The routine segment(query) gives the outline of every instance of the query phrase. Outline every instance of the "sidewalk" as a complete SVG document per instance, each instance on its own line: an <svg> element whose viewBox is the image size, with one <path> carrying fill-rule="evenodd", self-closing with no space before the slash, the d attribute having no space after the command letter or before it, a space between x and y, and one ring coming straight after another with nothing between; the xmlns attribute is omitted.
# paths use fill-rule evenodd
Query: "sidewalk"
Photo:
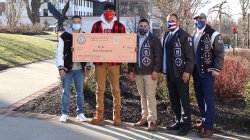
<svg viewBox="0 0 250 140"><path fill-rule="evenodd" d="M200 139L195 131L191 131L186 137L181 137L175 134L176 132L167 131L165 128L160 128L155 132L147 132L146 127L142 128L133 127L133 124L127 123L120 127L114 127L110 121L106 121L106 125L102 126L95 126L85 122L84 123L78 122L72 117L68 123L59 123L59 116L47 115L48 114L27 113L12 111L17 107L28 101L33 99L37 96L44 93L46 88L48 89L53 88L54 83L58 82L58 72L55 65L55 60L47 60L45 61L25 65L20 67L13 68L0 72L0 139L7 140L126 140L130 139L139 140L181 140ZM228 137L216 133L211 139L227 139L231 140L246 139L249 137L243 136Z"/></svg>
<svg viewBox="0 0 250 140"><path fill-rule="evenodd" d="M108 124L103 126L98 126L92 125L88 123L84 123L73 121L66 123L61 123L56 120L41 120L22 118L0 116L0 133L1 137L5 140L188 140L195 139L197 140L202 139L198 137L196 132L192 131L185 137L181 137L173 133L177 132L171 132L164 129L159 128L159 130L155 132L148 132L146 129L133 127L132 124L126 123L120 127L115 127L109 121ZM212 139L216 139L223 140L223 139L230 140L234 140L247 139L247 137L240 137L236 138L224 136L217 134L212 137Z"/></svg>
<svg viewBox="0 0 250 140"><path fill-rule="evenodd" d="M55 62L54 58L53 60L48 60L40 62L29 64L14 68L12 68L2 71L0 71L0 108L3 107L7 107L32 94L44 88L49 86L58 81L58 72L56 68Z"/></svg>

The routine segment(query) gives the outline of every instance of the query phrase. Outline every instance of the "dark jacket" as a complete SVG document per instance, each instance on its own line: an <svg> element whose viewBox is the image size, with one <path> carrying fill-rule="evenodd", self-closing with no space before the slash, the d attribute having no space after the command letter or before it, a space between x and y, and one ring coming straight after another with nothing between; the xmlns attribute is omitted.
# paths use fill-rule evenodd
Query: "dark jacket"
<svg viewBox="0 0 250 140"><path fill-rule="evenodd" d="M73 65L72 58L72 49L71 51L73 44L73 35L67 32L64 32L61 36L61 37L64 42L64 48L63 52L64 60L64 66L59 67L59 71L61 69L63 69L67 72L71 71ZM86 63L85 62L81 62L81 64L83 69L83 71L86 65Z"/></svg>
<svg viewBox="0 0 250 140"><path fill-rule="evenodd" d="M169 32L166 33L164 39L163 48L164 46L166 50L166 54L167 76L172 80L181 80L182 78L183 73L186 72L191 74L193 71L194 67L194 63L195 59L193 43L191 35L190 35L186 32L183 29L179 28L169 41L166 40L168 36Z"/></svg>
<svg viewBox="0 0 250 140"><path fill-rule="evenodd" d="M208 25L206 25L206 28L205 28L197 47L196 56L196 65L198 72L201 77L205 77L208 75L212 76L210 72L213 70L220 72L221 68L222 69L224 62L224 52L223 41L221 35L217 31L213 29ZM194 35L195 37L195 32Z"/></svg>
<svg viewBox="0 0 250 140"><path fill-rule="evenodd" d="M139 56L137 58L137 63L129 63L128 66L128 73L133 72L138 75L148 75L152 74L153 71L157 72L161 72L162 67L162 63L163 57L162 59L163 54L163 50L159 38L155 36L154 36L150 31L148 36L143 43L142 47L140 51L140 58L141 65L140 69L139 66L138 62ZM139 51L139 35L137 38L137 47ZM138 53L139 55L139 52Z"/></svg>

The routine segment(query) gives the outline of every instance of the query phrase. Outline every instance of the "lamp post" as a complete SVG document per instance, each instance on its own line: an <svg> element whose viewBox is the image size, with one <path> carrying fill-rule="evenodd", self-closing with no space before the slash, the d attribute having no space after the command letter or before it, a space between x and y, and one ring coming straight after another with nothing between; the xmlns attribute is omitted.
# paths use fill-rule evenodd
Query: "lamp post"
<svg viewBox="0 0 250 140"><path fill-rule="evenodd" d="M247 34L248 32L247 36L247 40L248 48L250 48L250 44L249 35L250 37L249 30L249 26L250 22L249 24L250 20L249 22L250 18L249 20L250 16L250 13L248 13L248 25L247 30L248 30Z"/></svg>
<svg viewBox="0 0 250 140"><path fill-rule="evenodd" d="M117 19L119 22L120 16L120 0L114 0L114 4L116 7L116 13Z"/></svg>

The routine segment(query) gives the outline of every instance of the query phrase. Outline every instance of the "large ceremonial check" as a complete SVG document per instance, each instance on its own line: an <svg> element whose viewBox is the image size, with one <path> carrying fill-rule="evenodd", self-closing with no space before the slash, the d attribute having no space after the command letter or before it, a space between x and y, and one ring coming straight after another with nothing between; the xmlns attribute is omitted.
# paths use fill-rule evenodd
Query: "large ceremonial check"
<svg viewBox="0 0 250 140"><path fill-rule="evenodd" d="M110 33L74 33L73 36L73 49L74 47L73 56L73 62L136 62L137 57L135 49L137 46L137 36L136 34L132 34Z"/></svg>

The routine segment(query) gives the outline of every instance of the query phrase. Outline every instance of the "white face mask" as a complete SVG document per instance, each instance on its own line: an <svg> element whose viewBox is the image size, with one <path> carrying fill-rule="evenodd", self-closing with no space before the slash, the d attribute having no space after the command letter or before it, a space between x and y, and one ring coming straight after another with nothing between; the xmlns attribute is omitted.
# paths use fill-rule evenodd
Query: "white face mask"
<svg viewBox="0 0 250 140"><path fill-rule="evenodd" d="M81 24L72 24L72 29L76 31L79 30L80 30L81 26Z"/></svg>

